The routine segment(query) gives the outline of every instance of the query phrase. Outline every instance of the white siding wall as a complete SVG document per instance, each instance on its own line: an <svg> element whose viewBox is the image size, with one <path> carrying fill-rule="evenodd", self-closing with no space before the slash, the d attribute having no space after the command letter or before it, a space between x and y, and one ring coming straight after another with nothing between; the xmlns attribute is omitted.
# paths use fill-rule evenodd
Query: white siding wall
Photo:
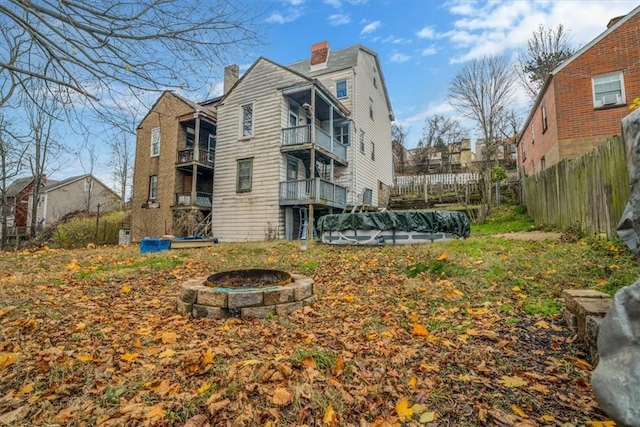
<svg viewBox="0 0 640 427"><path fill-rule="evenodd" d="M368 53L361 50L359 55L355 78L355 96L356 94L354 117L354 142L351 148L356 159L356 191L359 196L364 187L373 190L373 205L378 206L379 181L388 185L392 185L392 163L391 124L390 115L380 77L379 71L374 73L374 67L377 71L377 65L374 57ZM360 152L360 139L364 137L365 153ZM370 99L373 100L374 117L370 118ZM372 141L375 145L375 160L371 160ZM373 85L375 76L377 87Z"/></svg>
<svg viewBox="0 0 640 427"><path fill-rule="evenodd" d="M277 89L302 80L301 78L265 60L261 59L248 73L218 109L218 119L216 159L214 175L214 189L213 226L214 234L223 241L263 240L268 227L277 228L279 239L284 237L284 211L279 206L279 181L284 179L286 172L286 157L280 153L281 128L285 126L288 110L281 92ZM252 190L247 193L236 193L237 160L253 157ZM241 106L253 102L254 128L254 136L249 139L239 139Z"/></svg>
<svg viewBox="0 0 640 427"><path fill-rule="evenodd" d="M339 184L348 187L348 203L352 204L356 198L360 196L364 188L372 189L373 193L373 205L378 206L379 181L388 185L392 184L392 169L393 160L392 153L390 112L388 108L378 68L374 57L365 51L360 50L356 67L320 76L319 80L336 96L335 81L347 79L348 97L340 100L342 104L351 111L351 144L348 150L349 168L336 168L335 181ZM374 117L372 121L369 112L369 99L373 99L374 111ZM360 150L360 137L364 137L365 149L364 155ZM372 141L375 145L375 160L371 160ZM374 86L374 75L378 86Z"/></svg>

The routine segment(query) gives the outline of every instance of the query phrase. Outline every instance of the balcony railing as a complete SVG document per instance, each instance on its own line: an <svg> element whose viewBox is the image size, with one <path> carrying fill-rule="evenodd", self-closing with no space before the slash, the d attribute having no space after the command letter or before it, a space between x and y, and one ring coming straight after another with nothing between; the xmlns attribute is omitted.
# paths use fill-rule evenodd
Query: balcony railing
<svg viewBox="0 0 640 427"><path fill-rule="evenodd" d="M347 190L346 188L331 182L318 178L301 180L280 182L280 203L285 205L296 204L316 203L328 206L342 208L346 206Z"/></svg>
<svg viewBox="0 0 640 427"><path fill-rule="evenodd" d="M315 143L327 151L346 161L347 157L347 147L344 145L334 138L332 140L331 136L320 128L316 128L315 139ZM282 146L287 146L307 143L311 142L311 125L300 126L287 128L282 129Z"/></svg>
<svg viewBox="0 0 640 427"><path fill-rule="evenodd" d="M191 162L195 160L204 163L208 164L213 165L215 160L215 150L201 149L195 150L192 148L188 148L190 149L178 150L177 155L177 163L182 164ZM193 157L196 153L199 157Z"/></svg>
<svg viewBox="0 0 640 427"><path fill-rule="evenodd" d="M190 206L205 207L212 208L212 194L203 192L196 192L195 203L192 202L191 192L183 192L181 193L176 193L176 206Z"/></svg>

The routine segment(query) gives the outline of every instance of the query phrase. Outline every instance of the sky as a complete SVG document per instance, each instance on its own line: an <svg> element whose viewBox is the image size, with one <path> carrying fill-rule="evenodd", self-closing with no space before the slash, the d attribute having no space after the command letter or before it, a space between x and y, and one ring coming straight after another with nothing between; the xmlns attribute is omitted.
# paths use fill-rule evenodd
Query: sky
<svg viewBox="0 0 640 427"><path fill-rule="evenodd" d="M449 1L421 0L247 0L263 12L258 21L263 41L231 60L239 65L242 74L260 55L283 65L309 58L311 45L326 40L332 50L360 44L378 53L396 121L408 132L406 143L407 148L415 147L422 135L425 119L436 114L457 117L456 113L447 102L448 87L454 76L469 60L491 54L504 54L514 58L541 24L554 29L560 22L568 32L572 48L583 46L603 32L610 18L625 15L639 5L640 1L588 0L535 1L531 0L489 1L453 0ZM207 95L183 94L196 101L221 94L223 72L214 70ZM60 179L81 173L77 161L71 161L57 170L52 178ZM96 175L109 185L115 186L107 165L98 163ZM522 91L519 96L522 110L526 117L528 97ZM462 121L473 141L478 135L472 124Z"/></svg>
<svg viewBox="0 0 640 427"><path fill-rule="evenodd" d="M467 61L484 55L503 54L513 57L526 47L527 41L540 24L552 29L561 23L568 32L572 46L583 46L603 32L610 19L628 13L640 4L638 1L589 0L535 1L524 0L506 1L492 1L372 0L273 0L262 21L265 26L265 45L256 47L253 53L254 58L263 56L284 65L308 58L312 43L326 40L333 51L359 43L378 53L396 121L409 131L406 145L410 148L416 146L421 137L426 117L437 114L457 116L447 101L447 93L450 82ZM528 98L522 91L519 97L525 110ZM250 62L239 64L242 71L250 66ZM475 129L469 129L472 140L477 136Z"/></svg>

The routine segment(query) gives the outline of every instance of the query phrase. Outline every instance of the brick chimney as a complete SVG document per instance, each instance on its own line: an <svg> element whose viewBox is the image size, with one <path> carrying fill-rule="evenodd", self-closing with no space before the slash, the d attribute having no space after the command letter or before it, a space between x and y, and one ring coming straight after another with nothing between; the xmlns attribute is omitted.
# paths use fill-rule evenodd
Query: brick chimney
<svg viewBox="0 0 640 427"><path fill-rule="evenodd" d="M623 15L621 16L615 17L610 20L607 25L607 29L614 25L621 19L625 17L627 15Z"/></svg>
<svg viewBox="0 0 640 427"><path fill-rule="evenodd" d="M311 58L310 63L311 67L311 71L326 68L329 54L329 46L327 41L317 43L313 44L311 48Z"/></svg>
<svg viewBox="0 0 640 427"><path fill-rule="evenodd" d="M224 93L222 94L227 94L228 92L239 79L239 65L234 64L227 66L224 70L224 80L223 89Z"/></svg>

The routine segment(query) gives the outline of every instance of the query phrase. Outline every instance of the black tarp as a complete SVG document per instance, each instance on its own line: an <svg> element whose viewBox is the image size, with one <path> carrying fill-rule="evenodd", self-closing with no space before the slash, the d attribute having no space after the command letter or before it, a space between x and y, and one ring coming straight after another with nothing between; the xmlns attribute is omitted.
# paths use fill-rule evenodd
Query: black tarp
<svg viewBox="0 0 640 427"><path fill-rule="evenodd" d="M329 231L362 230L396 230L435 233L447 233L466 238L470 235L470 225L468 217L463 212L427 210L416 210L412 211L393 211L349 213L325 215L318 220L317 228L319 232Z"/></svg>

